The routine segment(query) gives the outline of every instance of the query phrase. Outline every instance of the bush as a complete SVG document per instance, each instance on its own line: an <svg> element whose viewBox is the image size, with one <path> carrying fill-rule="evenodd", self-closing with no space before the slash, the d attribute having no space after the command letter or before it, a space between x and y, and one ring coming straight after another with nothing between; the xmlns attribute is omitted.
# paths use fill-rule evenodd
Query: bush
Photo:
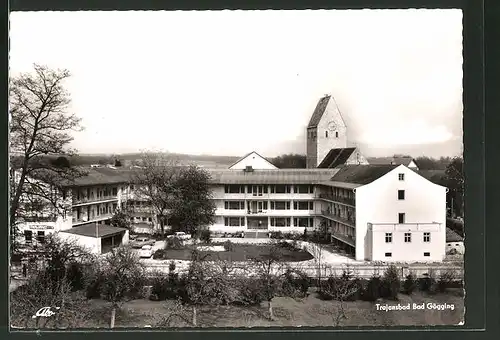
<svg viewBox="0 0 500 340"><path fill-rule="evenodd" d="M272 239L283 239L283 233L280 231L274 231L270 233Z"/></svg>
<svg viewBox="0 0 500 340"><path fill-rule="evenodd" d="M401 284L397 267L391 264L386 270L383 275L380 295L381 297L388 298L393 300L397 300L397 297L400 290Z"/></svg>
<svg viewBox="0 0 500 340"><path fill-rule="evenodd" d="M176 237L170 237L172 238L167 238L165 244L165 250L170 249L183 249L184 247L182 240Z"/></svg>
<svg viewBox="0 0 500 340"><path fill-rule="evenodd" d="M160 301L172 299L177 299L177 297L182 295L183 284L176 274L170 273L168 276L158 275L153 278L150 300L160 300Z"/></svg>
<svg viewBox="0 0 500 340"><path fill-rule="evenodd" d="M284 279L281 287L282 291L281 294L286 297L300 297L302 298L307 296L310 285L310 279L303 273L294 271L288 268L284 275Z"/></svg>
<svg viewBox="0 0 500 340"><path fill-rule="evenodd" d="M452 270L448 270L446 271L441 273L440 277L437 283L438 284L438 288L440 292L445 292L447 288L448 288L453 285L453 283L456 279L456 273Z"/></svg>
<svg viewBox="0 0 500 340"><path fill-rule="evenodd" d="M205 229L200 232L200 241L201 241L206 244L207 244L211 243L212 239L211 231L209 229Z"/></svg>
<svg viewBox="0 0 500 340"><path fill-rule="evenodd" d="M153 254L153 259L164 259L166 256L167 255L167 251L164 249L157 249Z"/></svg>
<svg viewBox="0 0 500 340"><path fill-rule="evenodd" d="M408 295L411 295L413 291L417 288L418 284L418 282L414 274L411 273L407 275L405 280L403 284L403 292Z"/></svg>
<svg viewBox="0 0 500 340"><path fill-rule="evenodd" d="M380 298L381 282L380 277L376 276L373 276L369 281L367 285L366 290L363 295L363 298L367 301L375 301Z"/></svg>
<svg viewBox="0 0 500 340"><path fill-rule="evenodd" d="M327 281L322 283L318 292L319 297L323 300L341 299L345 301L354 301L360 298L362 294L363 288L362 281L356 278L353 278L352 274L348 271L344 270L344 271L341 277L330 276Z"/></svg>
<svg viewBox="0 0 500 340"><path fill-rule="evenodd" d="M224 247L225 251L229 252L233 251L234 247L233 243L230 241L228 240L224 242Z"/></svg>
<svg viewBox="0 0 500 340"><path fill-rule="evenodd" d="M265 300L262 287L260 281L255 279L241 279L235 282L235 283L238 288L239 294L239 301L236 302L236 304L249 305L249 306L258 305Z"/></svg>
<svg viewBox="0 0 500 340"><path fill-rule="evenodd" d="M74 262L69 265L67 272L67 279L73 292L81 290L85 287L84 273L84 269L82 264L80 263Z"/></svg>
<svg viewBox="0 0 500 340"><path fill-rule="evenodd" d="M418 281L418 285L421 291L428 292L432 292L434 288L436 282L434 277L433 277L432 273L427 273L429 274L424 274L424 277L420 278Z"/></svg>

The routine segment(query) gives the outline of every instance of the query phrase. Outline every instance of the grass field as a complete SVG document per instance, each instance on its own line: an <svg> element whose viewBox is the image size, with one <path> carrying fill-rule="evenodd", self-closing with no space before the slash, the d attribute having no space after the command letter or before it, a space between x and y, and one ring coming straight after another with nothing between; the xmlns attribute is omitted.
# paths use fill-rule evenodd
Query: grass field
<svg viewBox="0 0 500 340"><path fill-rule="evenodd" d="M272 247L268 245L248 244L233 244L233 249L230 251L224 251L220 252L214 251L200 251L201 256L209 255L208 260L213 259L217 259L233 261L245 261L255 259L260 259L262 255L269 254L269 248ZM310 260L314 258L310 253L302 250L291 250L282 248L281 251L282 257L285 262L297 262ZM191 260L192 247L188 246L184 249L171 249L167 250L166 259L183 260ZM213 244L216 245L223 245L221 244Z"/></svg>
<svg viewBox="0 0 500 340"><path fill-rule="evenodd" d="M275 321L268 321L267 303L263 303L259 306L248 307L228 306L212 307L206 306L198 309L198 327L305 327L312 326L333 327L333 321L332 314L339 302L323 301L317 298L315 293L311 289L311 293L306 299L296 300L289 298L277 298L273 299ZM346 319L342 321L341 326L388 326L413 325L420 326L443 325L458 325L463 319L464 309L462 293L456 289L445 293L431 295L421 292L416 292L410 296L400 294L398 302L381 300L377 302L381 304L414 303L445 303L455 305L455 310L441 310L381 311L376 310L375 303L362 301L346 302ZM134 300L124 304L117 313L115 327L119 328L124 327L130 328L150 326L154 327L160 320L168 315L170 308L174 305L174 301L164 301L158 302L146 300ZM91 300L87 307L90 311L80 328L109 328L110 311L108 302L100 300ZM190 327L188 323L178 318L174 318L171 327ZM186 318L190 319L190 309L185 314Z"/></svg>

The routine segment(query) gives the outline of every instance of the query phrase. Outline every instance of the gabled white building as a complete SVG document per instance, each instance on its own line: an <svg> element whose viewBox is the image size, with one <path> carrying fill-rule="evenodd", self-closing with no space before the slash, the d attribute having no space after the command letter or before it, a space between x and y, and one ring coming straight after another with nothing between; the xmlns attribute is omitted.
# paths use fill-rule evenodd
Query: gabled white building
<svg viewBox="0 0 500 340"><path fill-rule="evenodd" d="M257 152L253 151L248 154L244 156L237 161L228 168L231 170L244 170L248 168L264 170L278 169L277 167L265 158L260 155Z"/></svg>

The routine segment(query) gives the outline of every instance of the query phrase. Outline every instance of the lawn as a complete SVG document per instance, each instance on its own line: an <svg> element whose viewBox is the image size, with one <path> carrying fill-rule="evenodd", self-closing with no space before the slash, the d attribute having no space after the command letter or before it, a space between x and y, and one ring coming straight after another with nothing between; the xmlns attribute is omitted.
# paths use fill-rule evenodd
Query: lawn
<svg viewBox="0 0 500 340"><path fill-rule="evenodd" d="M233 249L230 251L199 251L202 256L208 255L207 260L214 259L214 260L218 259L232 261L245 261L255 259L261 259L263 255L269 254L270 245L248 244L233 244ZM286 262L297 262L310 260L314 258L309 252L299 249L291 249L281 248L282 259ZM192 246L187 246L182 249L167 249L166 259L185 260L190 260L191 258ZM212 244L215 245L223 245L221 244Z"/></svg>
<svg viewBox="0 0 500 340"><path fill-rule="evenodd" d="M306 299L296 300L289 298L274 298L273 303L276 321L268 321L267 316L267 303L251 307L227 306L213 307L205 306L198 309L198 327L297 327L302 326L329 327L333 326L332 311L337 307L337 302L319 300L311 288L311 293ZM455 310L445 310L377 311L375 303L363 301L346 302L346 319L342 322L341 326L389 326L412 325L419 326L442 325L457 325L463 320L464 308L463 298L459 291L450 288L450 292L431 295L418 291L409 296L400 293L398 302L382 300L376 303L389 304L416 302L454 304ZM124 304L117 313L115 327L144 327L148 325L154 327L160 319L168 315L170 309L174 305L174 301L164 301L134 300ZM109 303L101 300L90 300L88 307L92 311L87 314L86 321L82 324L81 328L109 328ZM190 325L180 319L174 319L170 327L186 327ZM184 316L190 319L190 309Z"/></svg>

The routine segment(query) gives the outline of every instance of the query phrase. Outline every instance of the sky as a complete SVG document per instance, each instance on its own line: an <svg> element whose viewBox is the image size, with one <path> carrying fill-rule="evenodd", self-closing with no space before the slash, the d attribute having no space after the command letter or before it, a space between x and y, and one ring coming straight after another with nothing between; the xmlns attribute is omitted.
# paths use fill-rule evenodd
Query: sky
<svg viewBox="0 0 500 340"><path fill-rule="evenodd" d="M161 150L178 153L241 156L252 150L269 157L289 152L306 154L306 126L319 99L326 94L333 95L348 126L349 144L358 146L366 156L389 156L395 153L408 153L415 157L425 155L433 157L459 155L462 146L462 15L460 10L415 10L222 11L76 12L15 12L10 14L10 75L32 71L33 63L69 70L73 76L65 83L72 97L71 110L81 118L85 131L76 133L72 145L81 153L125 153L146 150Z"/></svg>

